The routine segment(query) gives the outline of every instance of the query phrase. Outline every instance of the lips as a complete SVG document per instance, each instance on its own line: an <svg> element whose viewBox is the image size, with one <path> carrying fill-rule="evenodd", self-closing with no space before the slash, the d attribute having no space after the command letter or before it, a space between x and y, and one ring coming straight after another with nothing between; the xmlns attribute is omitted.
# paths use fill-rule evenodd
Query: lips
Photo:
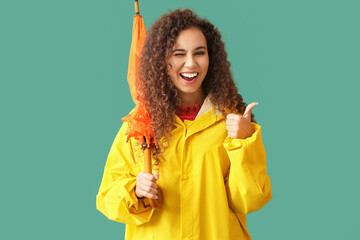
<svg viewBox="0 0 360 240"><path fill-rule="evenodd" d="M196 79L199 74L200 73L180 73L180 75L186 82L190 83L195 82Z"/></svg>

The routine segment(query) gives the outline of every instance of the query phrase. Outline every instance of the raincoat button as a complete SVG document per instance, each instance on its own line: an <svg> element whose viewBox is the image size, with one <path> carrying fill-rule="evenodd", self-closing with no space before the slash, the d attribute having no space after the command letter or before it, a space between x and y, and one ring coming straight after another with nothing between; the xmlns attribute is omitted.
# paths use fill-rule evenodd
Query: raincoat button
<svg viewBox="0 0 360 240"><path fill-rule="evenodd" d="M189 178L188 174L183 174L183 177L181 177L185 180Z"/></svg>

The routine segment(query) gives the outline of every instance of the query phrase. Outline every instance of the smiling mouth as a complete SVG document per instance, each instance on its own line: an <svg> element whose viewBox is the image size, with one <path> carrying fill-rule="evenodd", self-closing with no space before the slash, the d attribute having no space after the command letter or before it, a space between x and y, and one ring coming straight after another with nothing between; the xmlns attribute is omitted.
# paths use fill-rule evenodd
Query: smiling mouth
<svg viewBox="0 0 360 240"><path fill-rule="evenodd" d="M180 73L180 76L186 81L192 81L196 79L199 74L200 73Z"/></svg>

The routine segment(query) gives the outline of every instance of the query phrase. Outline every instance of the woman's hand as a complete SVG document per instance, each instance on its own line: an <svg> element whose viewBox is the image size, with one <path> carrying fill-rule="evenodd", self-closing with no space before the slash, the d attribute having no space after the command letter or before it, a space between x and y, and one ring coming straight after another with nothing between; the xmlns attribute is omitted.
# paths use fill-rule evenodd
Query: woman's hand
<svg viewBox="0 0 360 240"><path fill-rule="evenodd" d="M243 115L235 114L231 113L226 116L226 128L230 137L236 139L244 139L250 137L255 131L251 124L251 114L252 108L258 104L259 103L252 103L247 106Z"/></svg>
<svg viewBox="0 0 360 240"><path fill-rule="evenodd" d="M139 198L146 197L152 199L158 199L157 193L158 195L158 193L156 181L159 179L159 174L160 173L156 172L153 174L146 173L144 172L140 172L137 177L136 180L136 185L135 192L137 197Z"/></svg>

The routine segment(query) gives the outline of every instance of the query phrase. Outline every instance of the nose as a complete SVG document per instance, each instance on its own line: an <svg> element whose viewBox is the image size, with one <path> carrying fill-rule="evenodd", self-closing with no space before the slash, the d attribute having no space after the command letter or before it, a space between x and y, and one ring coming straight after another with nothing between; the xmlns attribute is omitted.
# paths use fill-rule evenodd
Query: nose
<svg viewBox="0 0 360 240"><path fill-rule="evenodd" d="M189 55L186 57L185 64L184 63L185 67L191 68L195 66L196 66L196 62L193 55Z"/></svg>

